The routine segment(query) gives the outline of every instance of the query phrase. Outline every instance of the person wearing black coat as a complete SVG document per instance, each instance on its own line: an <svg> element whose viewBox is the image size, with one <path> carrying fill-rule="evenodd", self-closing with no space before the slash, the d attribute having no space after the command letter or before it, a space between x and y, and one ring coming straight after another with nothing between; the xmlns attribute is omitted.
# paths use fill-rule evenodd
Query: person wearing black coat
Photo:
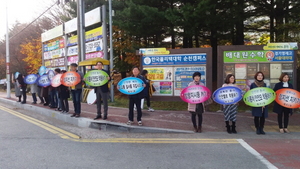
<svg viewBox="0 0 300 169"><path fill-rule="evenodd" d="M21 104L26 104L26 100L27 96L26 95L27 85L24 81L24 78L22 74L21 73L19 74L17 79L20 86L19 85L23 98L23 102L22 100Z"/></svg>
<svg viewBox="0 0 300 169"><path fill-rule="evenodd" d="M261 107L252 107L252 116L254 116L254 122L256 129L256 134L265 134L264 130L263 130L265 122L265 118L269 117L268 116L268 106L263 106ZM263 80L264 80L264 74L260 71L256 73L254 77L255 81L250 85L250 89L252 89L258 87L266 87L266 85Z"/></svg>
<svg viewBox="0 0 300 169"><path fill-rule="evenodd" d="M280 105L276 102L274 104L273 112L277 113L277 117L279 128L280 133L289 133L288 128L287 130L289 119L289 115L292 115L292 109L284 107ZM293 85L287 81L291 80L290 79L288 74L286 73L282 73L279 79L280 82L276 84L275 85L273 90L276 92L276 91L280 89L287 88L293 89ZM283 122L283 126L282 125L282 120ZM283 117L284 117L284 121L283 121Z"/></svg>
<svg viewBox="0 0 300 169"><path fill-rule="evenodd" d="M144 100L145 98L147 102L145 103L147 103L148 111L150 112L154 112L154 110L155 109L151 108L150 103L151 105L150 100L150 95L149 91L151 86L152 88L151 81L152 80L148 79L148 72L147 70L143 70L141 74L144 78L146 82L146 86L143 91L144 95Z"/></svg>
<svg viewBox="0 0 300 169"><path fill-rule="evenodd" d="M128 114L129 122L128 120L127 125L131 125L133 123L134 113L134 104L136 105L137 113L137 117L138 125L142 125L141 117L142 117L141 103L141 99L144 97L144 93L142 92L140 92L140 93L132 95L129 95L129 116ZM140 75L140 69L138 67L134 67L132 71L133 74L132 77L140 78L144 83L143 86L146 87L146 82L143 76Z"/></svg>
<svg viewBox="0 0 300 169"><path fill-rule="evenodd" d="M107 83L101 86L95 87L94 90L95 94L96 92L97 109L97 115L94 119L94 120L102 118L101 107L101 100L103 103L104 111L104 115L103 120L105 120L107 119L108 111L108 100L109 94L108 81ZM103 63L98 61L96 65L98 70L101 70L105 72L109 75L109 73L108 71L103 69ZM108 77L108 80L110 80L110 77Z"/></svg>
<svg viewBox="0 0 300 169"><path fill-rule="evenodd" d="M69 87L67 87L61 84L58 88L57 86L58 91L58 95L61 107L61 112L64 113L68 114L69 112L69 106L68 99L70 98L70 94ZM64 70L62 70L61 73L66 73L66 71Z"/></svg>

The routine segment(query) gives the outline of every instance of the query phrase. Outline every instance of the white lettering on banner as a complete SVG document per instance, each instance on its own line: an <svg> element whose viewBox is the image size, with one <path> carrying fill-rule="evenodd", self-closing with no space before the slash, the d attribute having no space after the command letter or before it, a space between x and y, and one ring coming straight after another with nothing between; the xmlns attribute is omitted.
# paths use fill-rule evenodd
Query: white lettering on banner
<svg viewBox="0 0 300 169"><path fill-rule="evenodd" d="M47 52L44 52L44 60L52 59L65 56L65 49L61 48L63 49L59 49Z"/></svg>
<svg viewBox="0 0 300 169"><path fill-rule="evenodd" d="M89 53L103 50L103 44L102 39L99 39L99 40L86 43L86 53ZM71 46L73 47L68 47L68 55L66 56L73 56L78 54L78 46Z"/></svg>

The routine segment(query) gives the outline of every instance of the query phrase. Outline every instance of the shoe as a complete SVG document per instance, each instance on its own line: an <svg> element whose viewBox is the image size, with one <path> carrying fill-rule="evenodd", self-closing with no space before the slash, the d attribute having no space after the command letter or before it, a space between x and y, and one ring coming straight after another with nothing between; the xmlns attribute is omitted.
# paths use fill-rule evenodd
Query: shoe
<svg viewBox="0 0 300 169"><path fill-rule="evenodd" d="M104 116L103 120L106 120L107 118L107 116Z"/></svg>
<svg viewBox="0 0 300 169"><path fill-rule="evenodd" d="M64 112L66 111L61 111L62 114L66 113Z"/></svg>
<svg viewBox="0 0 300 169"><path fill-rule="evenodd" d="M202 132L202 126L198 126L197 132L200 133Z"/></svg>
<svg viewBox="0 0 300 169"><path fill-rule="evenodd" d="M71 115L71 117L75 117L76 115L76 113L75 113Z"/></svg>
<svg viewBox="0 0 300 169"><path fill-rule="evenodd" d="M44 102L40 102L39 104L44 104Z"/></svg>
<svg viewBox="0 0 300 169"><path fill-rule="evenodd" d="M101 114L100 116L96 116L94 119L94 120L101 119L102 118Z"/></svg>
<svg viewBox="0 0 300 169"><path fill-rule="evenodd" d="M198 130L197 126L194 126L194 132L198 132Z"/></svg>
<svg viewBox="0 0 300 169"><path fill-rule="evenodd" d="M142 121L138 121L138 125L141 126L142 126Z"/></svg>
<svg viewBox="0 0 300 169"><path fill-rule="evenodd" d="M150 108L147 110L150 112L154 112L154 109Z"/></svg>
<svg viewBox="0 0 300 169"><path fill-rule="evenodd" d="M129 121L128 120L127 125L129 125L133 124L133 121Z"/></svg>
<svg viewBox="0 0 300 169"><path fill-rule="evenodd" d="M50 104L45 103L42 105L47 106Z"/></svg>
<svg viewBox="0 0 300 169"><path fill-rule="evenodd" d="M227 128L227 133L230 134L232 133L229 123L229 121L225 121L226 125L225 127Z"/></svg>
<svg viewBox="0 0 300 169"><path fill-rule="evenodd" d="M32 102L32 104L38 104L36 102Z"/></svg>
<svg viewBox="0 0 300 169"><path fill-rule="evenodd" d="M19 99L17 102L21 102Z"/></svg>
<svg viewBox="0 0 300 169"><path fill-rule="evenodd" d="M21 102L21 104L26 104L26 102Z"/></svg>
<svg viewBox="0 0 300 169"><path fill-rule="evenodd" d="M56 108L55 111L63 111L59 108Z"/></svg>
<svg viewBox="0 0 300 169"><path fill-rule="evenodd" d="M233 134L237 134L235 123L236 122L232 122L231 130Z"/></svg>
<svg viewBox="0 0 300 169"><path fill-rule="evenodd" d="M285 133L290 133L288 129L286 127L284 130Z"/></svg>
<svg viewBox="0 0 300 169"><path fill-rule="evenodd" d="M77 114L76 113L75 118L79 118L80 116L81 115Z"/></svg>
<svg viewBox="0 0 300 169"><path fill-rule="evenodd" d="M261 134L260 129L261 128L256 128L256 134L259 135Z"/></svg>
<svg viewBox="0 0 300 169"><path fill-rule="evenodd" d="M283 134L284 133L285 133L284 129L280 128L282 129L279 129L279 132Z"/></svg>
<svg viewBox="0 0 300 169"><path fill-rule="evenodd" d="M263 128L260 128L260 133L263 135L267 134L263 131Z"/></svg>

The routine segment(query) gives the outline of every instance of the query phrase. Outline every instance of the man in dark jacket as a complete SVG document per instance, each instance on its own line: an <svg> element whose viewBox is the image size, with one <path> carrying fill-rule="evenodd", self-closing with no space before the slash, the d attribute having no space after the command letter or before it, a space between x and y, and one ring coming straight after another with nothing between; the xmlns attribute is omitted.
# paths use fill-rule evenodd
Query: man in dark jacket
<svg viewBox="0 0 300 169"><path fill-rule="evenodd" d="M81 109L81 98L82 90L83 80L82 82L83 78L83 74L82 72L77 70L78 65L76 63L72 63L70 66L70 70L74 72L76 72L80 75L81 81L81 82L76 85L71 87L71 91L74 107L75 111L73 115L70 116L72 117L76 117L76 118L80 117Z"/></svg>
<svg viewBox="0 0 300 169"><path fill-rule="evenodd" d="M97 115L94 119L94 120L102 118L101 107L101 100L102 98L104 109L104 115L103 120L105 120L107 119L108 105L108 98L109 94L108 81L107 83L101 86L95 87L94 90L96 94L97 104ZM103 63L101 62L97 62L96 66L97 68L97 70L101 70L105 72L109 75L109 73L108 71L103 69ZM110 77L108 77L108 80L110 80Z"/></svg>

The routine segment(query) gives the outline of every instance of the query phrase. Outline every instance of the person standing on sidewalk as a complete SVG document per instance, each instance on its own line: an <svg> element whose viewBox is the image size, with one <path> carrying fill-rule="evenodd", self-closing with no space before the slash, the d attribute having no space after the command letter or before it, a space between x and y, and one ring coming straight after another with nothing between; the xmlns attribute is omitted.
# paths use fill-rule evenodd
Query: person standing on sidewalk
<svg viewBox="0 0 300 169"><path fill-rule="evenodd" d="M40 101L39 105L40 104L44 104L44 100L42 94L42 87L38 85L37 86L37 96L39 97ZM38 78L39 77L39 73L37 73Z"/></svg>
<svg viewBox="0 0 300 169"><path fill-rule="evenodd" d="M268 106L263 106L261 107L252 107L252 116L254 116L254 122L256 129L256 134L265 134L264 130L263 130L265 122L265 118L269 117L268 116ZM255 80L250 86L250 90L259 87L266 87L266 85L264 82L264 76L263 72L259 71L255 74L254 78Z"/></svg>
<svg viewBox="0 0 300 169"><path fill-rule="evenodd" d="M204 112L204 105L201 103L196 104L188 103L188 110L191 114L192 124L193 122L194 131L197 132L201 133L202 131L202 122L203 118L202 115ZM193 81L189 83L188 87L189 86L196 85L200 85L204 86L204 84L200 81L201 79L201 73L199 72L194 72L193 77ZM196 120L196 116L198 116L198 127L196 121Z"/></svg>
<svg viewBox="0 0 300 169"><path fill-rule="evenodd" d="M21 102L21 95L20 86L19 88L20 84L19 85L18 81L16 78L12 78L12 83L14 84L15 94L15 95L18 99L17 103L18 102Z"/></svg>
<svg viewBox="0 0 300 169"><path fill-rule="evenodd" d="M144 78L146 82L146 86L143 91L144 93L144 97L147 101L147 103L148 111L153 112L154 112L154 109L150 107L150 89L152 86L151 80L149 80L147 76L148 76L148 72L147 70L143 70L141 74Z"/></svg>
<svg viewBox="0 0 300 169"><path fill-rule="evenodd" d="M37 82L32 84L31 84L30 88L31 86L31 91L30 91L32 95L33 100L32 104L37 104L37 99L36 94L38 90Z"/></svg>
<svg viewBox="0 0 300 169"><path fill-rule="evenodd" d="M94 119L94 120L102 118L101 107L101 100L103 103L104 111L104 115L103 120L105 120L107 119L108 111L108 99L109 93L108 82L101 86L99 86L94 88L94 92L96 93L97 107L97 115ZM103 63L101 62L97 62L96 64L97 70L101 70L105 72L109 75L109 73L108 71L103 69ZM108 77L108 80L110 80L110 77Z"/></svg>
<svg viewBox="0 0 300 169"><path fill-rule="evenodd" d="M53 101L55 102L55 106L53 107L58 107L54 110L57 111L61 111L61 106L60 102L61 104L58 94L58 89L59 88L55 87L53 89L53 95L54 99L53 97L54 100ZM54 69L55 75L62 73L61 72L60 68L56 68L55 71Z"/></svg>
<svg viewBox="0 0 300 169"><path fill-rule="evenodd" d="M61 112L64 113L68 114L69 112L69 107L68 100L70 97L70 93L69 88L61 84L58 88L58 95L60 102L61 108ZM66 71L64 70L62 70L61 73L66 73Z"/></svg>
<svg viewBox="0 0 300 169"><path fill-rule="evenodd" d="M142 115L141 104L141 100L143 97L143 92L140 92L140 93L132 95L129 95L129 113L128 118L129 116L129 122L128 120L127 125L131 125L133 123L134 113L134 104L136 105L137 111L137 117L138 125L142 126L142 121L141 119ZM132 77L140 78L144 83L143 86L146 87L146 82L143 76L140 75L140 69L138 67L134 67L132 71L133 74Z"/></svg>
<svg viewBox="0 0 300 169"><path fill-rule="evenodd" d="M22 94L23 98L23 102L22 100L21 104L26 104L26 102L27 94L26 96L27 85L24 81L24 78L22 74L21 73L19 74L17 79L19 84L20 90Z"/></svg>
<svg viewBox="0 0 300 169"><path fill-rule="evenodd" d="M289 133L288 128L287 130L289 120L289 116L292 115L292 109L284 107L280 105L276 102L274 103L273 112L277 113L277 117L279 128L280 133ZM286 73L282 73L279 79L280 82L275 84L274 89L273 89L275 92L280 89L287 88L293 89L293 85L287 81L291 80L290 79L288 74ZM282 120L284 125L282 127ZM284 116L284 120L283 122L283 118Z"/></svg>
<svg viewBox="0 0 300 169"><path fill-rule="evenodd" d="M235 134L237 133L236 128L236 124L237 106L238 106L236 102L235 104L225 105L224 104L224 108L223 112L225 117L225 122L227 130L227 131L230 135L231 133ZM238 87L234 84L236 83L235 76L232 74L228 74L226 77L224 84L223 83L222 87L231 86ZM232 123L231 128L229 122L231 121Z"/></svg>
<svg viewBox="0 0 300 169"><path fill-rule="evenodd" d="M82 87L83 83L82 82L83 78L83 74L82 72L77 70L78 65L76 63L72 63L70 66L70 70L74 72L76 72L80 75L81 81L76 85L71 87L71 91L73 103L75 112L70 116L72 117L76 117L76 118L80 117L81 111L81 101Z"/></svg>

